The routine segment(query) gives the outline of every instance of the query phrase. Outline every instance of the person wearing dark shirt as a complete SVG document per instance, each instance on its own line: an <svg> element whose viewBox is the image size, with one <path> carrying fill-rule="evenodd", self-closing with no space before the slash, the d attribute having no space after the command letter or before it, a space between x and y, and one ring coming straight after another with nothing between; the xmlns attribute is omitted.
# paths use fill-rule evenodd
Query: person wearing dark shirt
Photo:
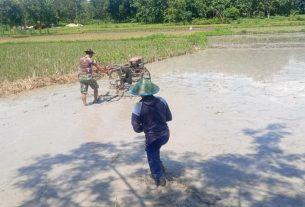
<svg viewBox="0 0 305 207"><path fill-rule="evenodd" d="M134 95L141 96L141 100L137 103L135 105L132 112L131 123L135 132L139 133L144 132L145 134L145 140L147 157L152 177L154 180L157 186L166 186L166 181L164 173L165 169L160 158L160 149L163 145L167 143L169 139L170 133L167 122L172 120L172 115L168 105L165 99L161 97L153 96L159 92L159 88L156 84L152 83L150 79L142 78L134 85L130 87L129 92Z"/></svg>

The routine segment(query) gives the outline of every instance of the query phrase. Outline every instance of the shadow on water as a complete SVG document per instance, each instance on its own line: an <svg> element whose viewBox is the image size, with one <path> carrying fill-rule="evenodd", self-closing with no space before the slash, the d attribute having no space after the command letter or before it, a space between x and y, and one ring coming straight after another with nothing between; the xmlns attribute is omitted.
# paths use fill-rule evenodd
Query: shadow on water
<svg viewBox="0 0 305 207"><path fill-rule="evenodd" d="M90 202L106 205L112 205L116 202L113 194L115 190L111 188L111 183L119 177L128 186L129 190L137 200L135 201L130 200L129 203L135 202L144 206L143 200L137 193L124 177L123 172L118 171L117 166L123 165L131 165L137 163L141 163L143 159L143 153L137 143L128 144L124 144L124 147L115 145L111 143L106 143L90 142L82 145L78 148L73 150L67 154L46 155L36 158L33 164L19 169L19 176L25 179L15 184L20 188L31 191L31 196L20 205L24 206L83 206L83 202L86 198L75 201L75 198L80 197L83 192L89 192ZM99 177L98 175L103 175L105 172L106 176Z"/></svg>
<svg viewBox="0 0 305 207"><path fill-rule="evenodd" d="M140 168L125 172L120 171L121 166L140 164L147 164L142 140L131 143L122 143L118 145L111 143L100 143L94 142L86 143L66 154L48 155L39 157L31 165L19 168L19 176L23 179L15 185L22 189L30 191L31 195L20 206L86 206L84 200L98 206L113 206L118 203L124 206L213 206L288 207L298 207L305 206L305 196L299 186L304 186L305 170L299 164L305 160L305 154L286 154L280 147L280 141L292 135L284 124L270 124L266 128L257 130L253 129L244 129L243 133L253 140L254 152L250 154L224 154L208 159L204 159L201 154L191 152L179 153L169 152L163 153L163 159L166 167L168 184L165 188L156 188L149 178L148 172ZM129 195L117 202L114 195L118 190L111 184L120 179L128 189ZM191 178L187 176L188 170L194 170L198 175ZM190 183L199 182L202 187L194 187ZM82 196L85 192L89 193L88 197ZM298 185L290 179L297 181ZM134 180L138 180L136 186Z"/></svg>
<svg viewBox="0 0 305 207"><path fill-rule="evenodd" d="M241 206L262 207L266 206L286 207L290 206L292 207L305 206L305 195L301 186L305 186L305 173L304 164L305 154L285 154L279 145L281 140L292 135L284 124L269 124L266 128L258 130L248 129L243 130L244 134L253 139L254 153L245 155L235 154L224 154L207 160L197 161L193 161L201 158L199 154L190 153L183 156L178 160L184 160L184 163L189 163L188 167L192 169L198 170L198 176L202 178L201 182L206 189L215 189L219 192L225 192L225 189L234 189L236 194L235 197L236 203L231 205L227 203L223 206ZM229 196L223 193L222 198ZM294 185L296 180L299 185ZM241 204L246 202L246 206Z"/></svg>
<svg viewBox="0 0 305 207"><path fill-rule="evenodd" d="M129 98L134 97L133 95L129 94L128 90L123 89L125 90L120 90L108 91L104 94L98 96L98 102L94 104L97 104L108 103L120 101L122 99L129 97ZM93 101L87 104L90 105L94 105Z"/></svg>

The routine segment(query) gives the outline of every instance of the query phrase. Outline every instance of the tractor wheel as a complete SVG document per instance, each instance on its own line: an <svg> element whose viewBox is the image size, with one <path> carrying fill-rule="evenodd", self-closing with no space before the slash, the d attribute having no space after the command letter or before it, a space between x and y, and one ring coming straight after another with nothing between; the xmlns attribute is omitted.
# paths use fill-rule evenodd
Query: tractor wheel
<svg viewBox="0 0 305 207"><path fill-rule="evenodd" d="M143 68L142 71L142 75L141 76L142 78L146 78L150 79L151 78L149 70L147 68Z"/></svg>
<svg viewBox="0 0 305 207"><path fill-rule="evenodd" d="M124 84L122 80L122 75L120 70L114 70L110 72L109 76L109 80L110 88L113 89L119 90L124 87Z"/></svg>

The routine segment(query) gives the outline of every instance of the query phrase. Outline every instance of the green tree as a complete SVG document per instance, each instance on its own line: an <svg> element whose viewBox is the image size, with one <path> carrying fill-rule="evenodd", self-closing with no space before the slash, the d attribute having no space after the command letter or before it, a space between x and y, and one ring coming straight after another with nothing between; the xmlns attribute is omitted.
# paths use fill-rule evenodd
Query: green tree
<svg viewBox="0 0 305 207"><path fill-rule="evenodd" d="M76 21L76 8L77 4L75 0L64 0L66 1L58 0L54 0L55 8L56 12L56 16L58 17L60 21L67 22L73 22L75 19Z"/></svg>
<svg viewBox="0 0 305 207"><path fill-rule="evenodd" d="M239 9L238 9L235 7L229 7L231 8L227 8L224 12L224 16L227 18L236 20L240 15L240 13Z"/></svg>
<svg viewBox="0 0 305 207"><path fill-rule="evenodd" d="M206 18L207 16L208 7L206 1L198 0L189 0L188 6L189 4L189 10L191 11L193 19L194 18Z"/></svg>
<svg viewBox="0 0 305 207"><path fill-rule="evenodd" d="M133 3L133 7L135 8L136 12L136 20L140 22L149 23L159 23L164 22L164 17L165 11L167 7L167 1L165 0L134 0Z"/></svg>
<svg viewBox="0 0 305 207"><path fill-rule="evenodd" d="M262 0L252 0L251 3L251 15L254 16L264 16L265 12L265 2Z"/></svg>
<svg viewBox="0 0 305 207"><path fill-rule="evenodd" d="M187 5L188 7L187 0L168 0L168 7L165 13L165 21L168 22L178 23L179 22L190 22L192 17L192 15L191 11L187 10Z"/></svg>
<svg viewBox="0 0 305 207"><path fill-rule="evenodd" d="M2 24L6 25L15 26L22 25L23 23L23 15L20 3L18 1L14 0L0 0L0 20Z"/></svg>
<svg viewBox="0 0 305 207"><path fill-rule="evenodd" d="M305 0L298 0L297 3L299 10L301 14L305 14Z"/></svg>
<svg viewBox="0 0 305 207"><path fill-rule="evenodd" d="M52 0L54 3L54 7L56 12L56 16L60 21L67 22L72 22L77 23L86 21L91 18L92 18L92 14L90 9L89 2L86 0Z"/></svg>
<svg viewBox="0 0 305 207"><path fill-rule="evenodd" d="M295 0L274 0L273 2L273 6L276 14L283 15L288 15L292 12L290 11L301 11L300 2L301 1Z"/></svg>
<svg viewBox="0 0 305 207"><path fill-rule="evenodd" d="M109 4L110 6L109 0L90 0L90 9L89 11L93 19L97 19L106 21L109 20L110 17L109 12Z"/></svg>
<svg viewBox="0 0 305 207"><path fill-rule="evenodd" d="M110 0L109 3L109 13L112 19L117 22L123 22L130 21L134 16L134 9L132 6L132 0Z"/></svg>
<svg viewBox="0 0 305 207"><path fill-rule="evenodd" d="M65 22L86 23L92 20L98 20L120 22L128 22L135 21L147 23L176 22L174 23L185 22L189 22L196 18L218 18L222 19L229 18L235 19L240 16L249 17L255 16L268 17L272 15L287 15L299 13L305 13L305 0L0 0L0 23L13 26L25 24L43 24L47 25L56 24L60 21Z"/></svg>
<svg viewBox="0 0 305 207"><path fill-rule="evenodd" d="M22 2L25 13L25 17L26 23L42 25L44 24L48 26L52 24L56 24L58 19L57 19L55 6L54 5L54 0L23 0Z"/></svg>
<svg viewBox="0 0 305 207"><path fill-rule="evenodd" d="M229 7L230 1L231 0L210 0L208 3L208 17L212 17L212 18L216 17L222 19L223 19L224 15L224 13L225 9Z"/></svg>
<svg viewBox="0 0 305 207"><path fill-rule="evenodd" d="M240 16L246 17L250 17L251 16L252 2L251 0L238 0L234 1L231 5L231 6L238 8L240 12Z"/></svg>

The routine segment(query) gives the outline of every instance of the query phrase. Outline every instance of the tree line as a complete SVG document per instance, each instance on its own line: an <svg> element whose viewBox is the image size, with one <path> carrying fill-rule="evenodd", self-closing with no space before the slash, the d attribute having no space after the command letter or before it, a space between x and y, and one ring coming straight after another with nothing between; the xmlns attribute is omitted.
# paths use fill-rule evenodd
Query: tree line
<svg viewBox="0 0 305 207"><path fill-rule="evenodd" d="M131 22L154 23L185 23L193 21L195 19L209 19L213 18L224 19L236 19L242 17L268 17L274 15L278 15L285 16L305 13L305 0L0 0L0 24L14 26L37 25L44 25L48 26L57 25L61 22L88 24L95 21L114 22Z"/></svg>

